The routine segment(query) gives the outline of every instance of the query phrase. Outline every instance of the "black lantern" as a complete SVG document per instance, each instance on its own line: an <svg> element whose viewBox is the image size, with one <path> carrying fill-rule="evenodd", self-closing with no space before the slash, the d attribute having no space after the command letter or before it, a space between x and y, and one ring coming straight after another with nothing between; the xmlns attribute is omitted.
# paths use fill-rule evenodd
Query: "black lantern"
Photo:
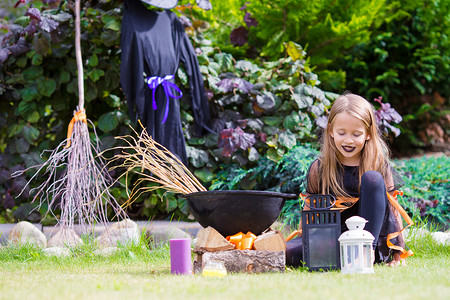
<svg viewBox="0 0 450 300"><path fill-rule="evenodd" d="M309 207L309 210L302 210L302 217L303 245L303 256L304 266L312 270L329 270L340 269L340 252L338 239L341 233L340 216L340 211L336 209L331 209L335 202L335 198L331 195L320 195L314 194L308 196L304 204Z"/></svg>

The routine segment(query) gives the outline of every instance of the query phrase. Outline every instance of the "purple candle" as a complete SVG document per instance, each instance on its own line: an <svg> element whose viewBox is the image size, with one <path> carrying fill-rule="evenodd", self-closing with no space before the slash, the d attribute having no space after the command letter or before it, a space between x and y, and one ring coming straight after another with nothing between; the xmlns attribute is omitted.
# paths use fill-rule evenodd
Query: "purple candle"
<svg viewBox="0 0 450 300"><path fill-rule="evenodd" d="M171 271L172 274L183 274L187 275L192 274L191 249L191 242L190 238L183 238L181 239L170 239L170 249Z"/></svg>

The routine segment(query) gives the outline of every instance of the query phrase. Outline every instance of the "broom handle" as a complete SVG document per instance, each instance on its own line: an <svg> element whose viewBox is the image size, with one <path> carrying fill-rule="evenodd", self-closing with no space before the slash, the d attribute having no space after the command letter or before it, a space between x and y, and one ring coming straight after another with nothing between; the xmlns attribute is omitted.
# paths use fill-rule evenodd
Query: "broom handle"
<svg viewBox="0 0 450 300"><path fill-rule="evenodd" d="M82 110L84 107L84 88L83 67L82 61L81 44L81 35L80 30L81 32L80 17L80 0L75 0L75 47L76 57L78 76L78 91L79 97L78 110Z"/></svg>

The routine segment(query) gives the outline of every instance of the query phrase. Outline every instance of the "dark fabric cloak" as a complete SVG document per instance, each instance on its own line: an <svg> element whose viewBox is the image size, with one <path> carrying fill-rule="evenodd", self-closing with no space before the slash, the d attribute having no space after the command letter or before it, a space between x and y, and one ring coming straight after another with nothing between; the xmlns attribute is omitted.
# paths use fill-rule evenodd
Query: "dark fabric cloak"
<svg viewBox="0 0 450 300"><path fill-rule="evenodd" d="M167 99L162 84L157 87L155 97L157 107L156 111L152 106L153 94L145 81L144 72L147 77L158 76L163 78L168 75L175 75L181 61L189 78L191 105L194 117L196 134L201 134L202 130L207 127L209 120L209 107L197 58L193 47L181 23L175 13L168 10L160 11L147 9L139 0L125 0L121 32L121 67L120 82L127 99L130 116L134 122L139 118L151 136L158 142L167 148L174 154L178 156L183 163L187 164L185 141L181 122L179 99L169 98L169 107L167 121L162 125ZM175 90L171 90L174 95L178 94Z"/></svg>
<svg viewBox="0 0 450 300"><path fill-rule="evenodd" d="M386 196L387 206L385 217L378 240L375 254L377 262L382 261L387 262L393 252L387 244L389 234L402 231L403 226L399 211L389 202ZM360 193L359 171L358 167L343 166L341 172L343 187L350 197L357 201ZM320 160L316 159L309 168L305 178L306 182L306 192L310 194L319 194L321 190L318 171ZM344 203L334 205L343 209L341 216L341 226L342 232L347 230L344 220L353 215L358 215L358 202L354 202L346 204ZM401 188L405 184L400 175L394 168L390 167L390 175L392 178L391 186L387 186L387 192L392 193ZM407 248L402 233L390 241L395 245L403 249ZM335 194L332 190L331 194L335 196Z"/></svg>

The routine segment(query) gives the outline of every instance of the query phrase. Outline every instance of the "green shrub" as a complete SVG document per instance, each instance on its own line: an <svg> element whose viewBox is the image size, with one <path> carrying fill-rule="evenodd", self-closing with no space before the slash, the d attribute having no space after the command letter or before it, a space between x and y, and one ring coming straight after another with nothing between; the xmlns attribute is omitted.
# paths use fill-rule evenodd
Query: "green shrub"
<svg viewBox="0 0 450 300"><path fill-rule="evenodd" d="M311 69L306 53L301 46L291 42L284 44L285 57L272 61L261 61L235 60L233 55L212 47L212 42L203 36L205 22L194 19L196 10L192 10L193 27L189 29L193 43L201 52L198 56L200 67L209 96L213 119L215 134L198 137L192 134L193 119L189 101L181 100L181 112L191 170L207 187L222 163L238 163L252 168L261 156L275 162L299 142L315 140L315 119L323 115L336 94L324 92L318 86L320 82ZM0 56L2 60L0 93L2 97L0 123L2 124L0 142L0 186L2 194L1 209L4 221L11 221L12 211L33 199L28 187L21 193L32 172L27 173L27 177L9 178L12 172L40 164L49 156L45 151L41 159L42 150L53 149L65 139L68 125L78 101L78 96L74 45L73 14L66 0L56 8L45 5L46 1L33 1L34 7L27 10L27 15L16 19L14 27L10 24ZM119 35L122 6L118 0L96 2L83 1L81 24L85 84L86 112L96 128L103 150L118 145L114 137L130 133L126 101L119 85L120 55ZM134 218L148 218L156 216L167 218L180 218L186 216L187 210L185 200L178 200L173 194L156 193L142 196L128 211ZM112 193L121 204L129 198L123 187L113 186ZM187 85L186 75L181 67L177 74L178 86ZM31 188L39 185L41 180L38 176L32 183ZM42 207L41 212L45 213L48 207ZM189 94L186 86L185 95Z"/></svg>
<svg viewBox="0 0 450 300"><path fill-rule="evenodd" d="M305 47L309 53L314 72L318 75L322 83L322 89L339 93L346 89L362 95L369 100L381 96L392 104L404 118L401 127L403 134L395 139L391 138L390 142L396 154L409 154L417 152L417 148L448 148L449 137L447 116L449 112L448 100L450 90L447 82L450 75L449 42L450 29L448 16L449 2L444 0L344 1L314 1L295 0L291 1L259 1L241 2L233 1L228 10L230 15L211 13L221 17L222 23L232 24L227 27L219 25L213 27L222 33L212 39L214 45L234 52L237 57L266 57L275 58L283 55L283 43L293 41ZM225 33L226 28L233 35L229 38ZM236 47L230 47L234 39ZM214 7L218 1L212 1Z"/></svg>
<svg viewBox="0 0 450 300"><path fill-rule="evenodd" d="M440 229L450 227L450 182L448 178L450 171L450 159L448 156L432 157L424 156L419 158L393 160L393 165L399 172L406 185L400 189L404 192L404 196L398 196L399 202L413 219L421 224L428 224ZM245 169L238 165L223 165L221 170L213 181L211 189L221 189L226 190L241 189L267 190L298 194L305 191L305 177L308 167L319 154L318 150L307 144L294 147L289 151L276 163L265 158L260 160L255 167ZM281 218L294 228L298 225L300 218L301 204L300 200L287 200Z"/></svg>
<svg viewBox="0 0 450 300"><path fill-rule="evenodd" d="M319 82L317 76L311 72L305 53L300 46L293 43L286 43L287 56L276 61L263 62L258 64L247 60L235 61L232 55L212 48L208 40L201 40L198 46L202 53L199 56L200 67L204 77L205 85L211 97L209 101L213 120L213 128L217 133L198 138L189 132L194 121L185 102L183 109L184 128L187 133L188 155L190 163L195 169L195 174L208 186L213 174L217 172L218 164L235 164L252 167L260 158L264 157L275 162L299 142L313 141L317 139L315 120L325 114L326 110L338 95L322 91L316 86ZM180 80L186 84L184 73L181 69L178 73Z"/></svg>
<svg viewBox="0 0 450 300"><path fill-rule="evenodd" d="M448 14L450 7L450 2L443 0L422 0L418 1L399 0L390 2L388 9L383 12L380 18L381 25L372 31L370 40L359 44L345 54L339 57L330 68L345 70L347 81L347 88L370 99L380 96L389 101L399 112L404 117L401 125L402 135L391 144L395 150L402 153L417 151L417 147L424 148L434 146L444 147L448 140L448 123L450 88L448 81L450 74L450 21ZM321 76L322 81L326 79Z"/></svg>
<svg viewBox="0 0 450 300"><path fill-rule="evenodd" d="M0 70L0 94L2 98L0 120L1 125L0 146L0 191L2 195L0 211L14 209L31 201L34 194L30 194L29 186L23 190L27 181L33 173L28 171L27 176L11 178L11 173L40 164L49 157L49 152L42 151L53 149L66 138L68 125L78 104L77 73L74 45L74 22L73 13L68 1L61 1L57 7L49 1L33 1L31 6L18 3L21 10L25 9L26 15L10 19L11 23L4 26L3 44L0 50L2 66ZM117 144L114 137L128 132L127 108L119 84L120 57L119 36L121 13L116 8L119 2L113 0L97 2L82 1L81 44L84 66L85 106L88 119L92 120L101 142L101 149L107 149ZM32 183L31 187L37 187L43 179L37 177ZM11 221L11 214L3 214L6 221ZM45 213L49 207L42 207L41 214ZM92 126L89 131L93 134Z"/></svg>
<svg viewBox="0 0 450 300"><path fill-rule="evenodd" d="M419 158L404 159L395 161L396 166L405 182L405 186L401 189L404 191L404 196L399 196L399 202L413 218L423 223L432 223L441 228L446 228L450 227L450 182L448 176L450 173L450 157L442 155L438 157L433 156L429 157L424 156Z"/></svg>
<svg viewBox="0 0 450 300"><path fill-rule="evenodd" d="M289 177L280 185L281 178L273 178L268 170L284 166L289 170L298 170L286 161L295 145L317 142L317 119L326 114L328 108L337 95L323 90L318 75L313 71L317 66L312 61L325 65L330 62L323 57L335 57L339 51L360 41L367 41L368 27L381 10L382 1L357 1L349 5L349 10L342 10L339 5L348 5L349 1L325 1L251 2L244 11L239 9L246 2L236 0L215 4L219 12L182 7L177 13L191 17L192 27L186 28L195 47L199 49L198 58L209 98L216 133L200 137L194 136L191 131L193 119L188 101L181 101L181 111L191 171L208 187L216 175L220 177L226 165L245 179L232 187L270 189L295 190L286 186L301 184L294 179L303 175L282 173ZM3 44L0 53L1 64L0 79L1 112L0 117L0 211L1 221L12 221L16 208L31 201L29 188L22 190L30 176L10 179L11 173L40 163L49 155L42 150L53 149L66 138L67 126L78 101L74 47L73 13L67 0L60 1L58 7L51 9L49 2L34 0L32 13L15 19L9 16L2 21ZM84 59L87 117L93 121L104 150L117 145L114 136L130 134L126 100L119 86L120 51L119 34L122 12L121 0L84 1L82 9L82 50ZM155 193L141 197L130 211L137 218L149 218L153 216L183 218L187 213L186 203L170 194ZM253 26L250 31L255 49L248 46L236 47L224 41L229 23L244 25L243 19L246 12L252 12L251 16L260 20L259 29ZM120 203L127 200L127 193L122 187L114 186L112 192ZM178 84L188 93L187 78L181 67L177 74ZM248 171L258 167L265 168L258 179L248 180ZM270 61L250 54L257 48L264 49ZM315 53L313 57L307 56L305 49L291 40L303 42ZM290 17L283 23L271 18L283 16L283 12L290 12ZM302 40L299 35L299 30L307 27L309 39ZM428 114L433 104L421 110ZM424 65L424 74L433 68ZM31 187L40 185L38 177ZM328 24L319 22L327 16ZM37 15L45 22L37 22ZM274 38L272 44L265 40ZM17 24L5 24L11 20Z"/></svg>
<svg viewBox="0 0 450 300"><path fill-rule="evenodd" d="M295 146L282 156L278 163L265 158L260 159L255 167L246 169L236 164L223 166L221 171L217 175L212 184L211 189L220 189L224 190L241 189L265 190L278 192L299 194L304 192L306 188L305 183L305 177L311 163L318 157L319 153L315 148L308 144ZM301 206L298 198L293 200L287 200L283 208L281 217L285 223L295 227L299 225Z"/></svg>

